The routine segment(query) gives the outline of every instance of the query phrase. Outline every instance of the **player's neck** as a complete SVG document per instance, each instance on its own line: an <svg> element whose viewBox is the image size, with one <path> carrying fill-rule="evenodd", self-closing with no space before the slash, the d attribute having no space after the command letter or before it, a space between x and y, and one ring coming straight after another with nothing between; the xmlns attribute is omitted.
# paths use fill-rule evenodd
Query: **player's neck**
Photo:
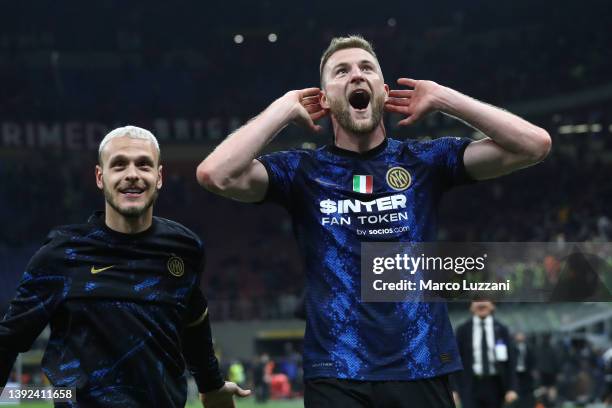
<svg viewBox="0 0 612 408"><path fill-rule="evenodd" d="M138 217L126 217L120 214L107 203L105 211L105 223L107 227L115 231L126 234L134 234L142 232L148 229L152 224L152 217L153 211L152 206L144 213Z"/></svg>
<svg viewBox="0 0 612 408"><path fill-rule="evenodd" d="M335 146L342 149L360 153L366 152L380 145L385 140L385 132L382 123L369 134L356 134L346 130L334 123Z"/></svg>

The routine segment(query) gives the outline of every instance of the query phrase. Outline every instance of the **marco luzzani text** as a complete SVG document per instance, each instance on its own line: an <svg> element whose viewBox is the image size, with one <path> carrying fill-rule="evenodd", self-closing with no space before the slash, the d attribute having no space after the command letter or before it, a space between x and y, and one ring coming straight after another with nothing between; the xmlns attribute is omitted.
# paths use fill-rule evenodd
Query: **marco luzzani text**
<svg viewBox="0 0 612 408"><path fill-rule="evenodd" d="M386 272L395 271L414 276L419 271L419 280L400 279L393 282L386 282L381 279L375 279L372 284L375 291L511 291L510 279L503 282L480 282L469 279L469 272L482 272L486 269L487 253L477 257L456 257L426 256L422 254L418 256L413 256L406 254L396 254L395 256L383 257L373 257L371 271L376 275L382 275ZM457 281L441 281L437 279L424 279L426 273L452 273L466 277Z"/></svg>

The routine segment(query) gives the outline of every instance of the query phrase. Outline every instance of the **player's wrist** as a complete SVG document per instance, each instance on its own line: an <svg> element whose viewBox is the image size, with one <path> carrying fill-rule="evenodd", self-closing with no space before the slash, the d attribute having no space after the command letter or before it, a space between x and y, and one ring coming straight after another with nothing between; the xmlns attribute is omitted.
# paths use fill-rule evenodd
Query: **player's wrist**
<svg viewBox="0 0 612 408"><path fill-rule="evenodd" d="M462 103L462 97L465 98L466 96L450 88L435 83L434 87L431 93L433 99L431 104L433 109L453 116L458 116L461 111L460 106Z"/></svg>
<svg viewBox="0 0 612 408"><path fill-rule="evenodd" d="M271 115L278 121L281 128L285 127L299 117L299 101L294 91L290 91L272 103L268 109Z"/></svg>
<svg viewBox="0 0 612 408"><path fill-rule="evenodd" d="M226 382L220 373L215 374L210 374L202 376L194 376L194 378L198 387L198 391L202 394L205 394L218 391L224 386Z"/></svg>
<svg viewBox="0 0 612 408"><path fill-rule="evenodd" d="M203 389L199 390L200 394L206 395L211 393L220 391L225 385L227 381L223 381L219 384L212 385Z"/></svg>

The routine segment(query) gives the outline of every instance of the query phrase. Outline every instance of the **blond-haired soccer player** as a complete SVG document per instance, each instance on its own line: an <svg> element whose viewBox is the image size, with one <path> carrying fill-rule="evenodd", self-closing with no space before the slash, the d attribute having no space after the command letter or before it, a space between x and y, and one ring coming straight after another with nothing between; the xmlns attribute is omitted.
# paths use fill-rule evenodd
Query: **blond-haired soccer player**
<svg viewBox="0 0 612 408"><path fill-rule="evenodd" d="M224 382L213 350L207 303L199 287L200 275L204 266L204 246L193 232L176 222L153 216L153 205L162 185L162 169L158 142L152 133L142 128L128 126L112 130L99 145L99 164L95 167L96 183L105 196L105 211L96 213L84 224L61 226L51 231L45 244L32 258L6 315L0 323L0 385L4 386L18 352L27 351L46 325L50 323L51 333L43 361L43 370L54 387L67 387L76 391L71 403L57 403L56 406L138 408L145 407L184 408L187 395L185 361L195 379L206 408L233 408L233 395L249 395L234 383Z"/></svg>
<svg viewBox="0 0 612 408"><path fill-rule="evenodd" d="M334 38L322 57L320 66L321 88L309 88L287 92L256 117L224 140L197 168L197 177L202 186L219 195L246 202L272 201L283 205L291 213L296 236L306 263L306 305L307 323L304 344L305 403L307 407L442 407L454 405L446 375L462 368L445 303L366 303L360 301L360 243L366 241L433 241L436 236L436 209L441 196L449 188L472 181L496 177L542 161L550 149L551 139L546 131L506 111L481 102L432 81L402 78L397 81L402 89L390 90L384 79L379 62L370 43L358 36ZM483 132L487 137L479 141L450 137L424 142L409 140L403 142L387 137L382 120L384 110L405 115L399 125L410 125L431 112L439 111L457 118ZM263 148L286 126L295 121L315 131L321 130L315 121L330 114L335 142L315 150L293 150L260 156Z"/></svg>

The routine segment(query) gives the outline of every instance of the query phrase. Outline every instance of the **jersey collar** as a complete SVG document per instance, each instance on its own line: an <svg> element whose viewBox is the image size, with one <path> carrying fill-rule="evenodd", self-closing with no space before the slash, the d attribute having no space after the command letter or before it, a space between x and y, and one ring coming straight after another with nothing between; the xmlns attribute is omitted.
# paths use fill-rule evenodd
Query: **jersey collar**
<svg viewBox="0 0 612 408"><path fill-rule="evenodd" d="M375 147L367 151L363 152L357 152L341 148L335 145L330 145L326 146L326 150L331 153L337 155L354 158L361 159L368 159L373 157L385 150L388 144L388 138L385 137L381 143Z"/></svg>
<svg viewBox="0 0 612 408"><path fill-rule="evenodd" d="M157 223L156 217L153 217L152 223L150 227L143 231L137 233L131 234L123 233L116 231L112 229L107 226L104 220L104 211L96 211L88 218L88 223L95 224L103 230L109 235L117 239L124 240L131 240L140 238L151 235L155 231Z"/></svg>

